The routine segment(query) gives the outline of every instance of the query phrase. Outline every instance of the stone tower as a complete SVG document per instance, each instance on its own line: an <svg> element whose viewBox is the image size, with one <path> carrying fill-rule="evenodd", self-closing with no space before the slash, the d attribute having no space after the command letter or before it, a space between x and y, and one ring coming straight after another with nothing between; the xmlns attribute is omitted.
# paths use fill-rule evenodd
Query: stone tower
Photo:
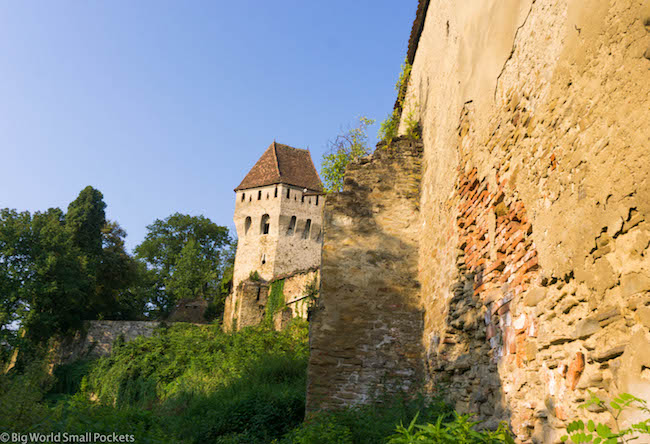
<svg viewBox="0 0 650 444"><path fill-rule="evenodd" d="M322 210L324 202L323 187L308 150L299 149L273 142L267 149L235 190L236 203L234 217L238 238L233 280L233 291L226 301L224 324L226 328L231 329L235 320L237 328L260 323L270 283L278 279L290 277L302 273L317 271L320 266L322 238ZM287 295L285 290L285 298L293 296Z"/></svg>

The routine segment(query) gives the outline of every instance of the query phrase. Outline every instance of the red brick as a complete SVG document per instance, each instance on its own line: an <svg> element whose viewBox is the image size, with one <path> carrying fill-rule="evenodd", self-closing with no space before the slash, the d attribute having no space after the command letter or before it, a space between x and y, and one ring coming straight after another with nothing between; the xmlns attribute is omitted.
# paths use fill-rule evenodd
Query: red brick
<svg viewBox="0 0 650 444"><path fill-rule="evenodd" d="M574 390L581 376L585 366L585 362L583 353L577 352L575 357L569 366L566 377L567 379L567 386L572 390Z"/></svg>

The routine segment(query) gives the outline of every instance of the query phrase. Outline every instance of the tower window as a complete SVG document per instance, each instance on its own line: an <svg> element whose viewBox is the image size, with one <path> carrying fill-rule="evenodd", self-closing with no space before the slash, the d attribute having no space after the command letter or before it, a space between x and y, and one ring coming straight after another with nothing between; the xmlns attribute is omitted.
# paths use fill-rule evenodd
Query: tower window
<svg viewBox="0 0 650 444"><path fill-rule="evenodd" d="M274 192L274 198L277 198L278 196L278 188L276 185Z"/></svg>
<svg viewBox="0 0 650 444"><path fill-rule="evenodd" d="M304 239L308 239L310 234L311 223L311 219L307 219L303 233L302 238Z"/></svg>
<svg viewBox="0 0 650 444"><path fill-rule="evenodd" d="M258 192L258 200L261 200L262 195L262 191L260 189Z"/></svg>
<svg viewBox="0 0 650 444"><path fill-rule="evenodd" d="M304 193L301 197L301 203L304 203L305 199Z"/></svg>
<svg viewBox="0 0 650 444"><path fill-rule="evenodd" d="M250 216L247 216L245 220L245 230L244 234L247 235L251 226L252 222L252 220Z"/></svg>
<svg viewBox="0 0 650 444"><path fill-rule="evenodd" d="M286 197L289 198L290 198L290 188L287 188L287 192Z"/></svg>
<svg viewBox="0 0 650 444"><path fill-rule="evenodd" d="M270 193L267 193L266 198L268 200L270 195L268 194Z"/></svg>
<svg viewBox="0 0 650 444"><path fill-rule="evenodd" d="M297 220L296 216L292 216L290 222L286 235L289 236L294 234Z"/></svg>
<svg viewBox="0 0 650 444"><path fill-rule="evenodd" d="M317 195L316 194L315 205L318 206L319 202L319 196Z"/></svg>
<svg viewBox="0 0 650 444"><path fill-rule="evenodd" d="M242 203L245 199L245 193L242 193L241 199Z"/></svg>
<svg viewBox="0 0 650 444"><path fill-rule="evenodd" d="M268 214L266 214L262 216L260 229L260 233L264 235L268 234L270 230L270 218Z"/></svg>

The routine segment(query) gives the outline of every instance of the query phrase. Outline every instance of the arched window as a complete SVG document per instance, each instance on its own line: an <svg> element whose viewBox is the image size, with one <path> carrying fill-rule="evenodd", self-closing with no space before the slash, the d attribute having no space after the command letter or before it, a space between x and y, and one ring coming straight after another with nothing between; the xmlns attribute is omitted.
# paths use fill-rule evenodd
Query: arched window
<svg viewBox="0 0 650 444"><path fill-rule="evenodd" d="M244 234L247 235L251 226L252 222L252 220L250 216L247 216L245 220L245 230Z"/></svg>
<svg viewBox="0 0 650 444"><path fill-rule="evenodd" d="M302 238L304 239L308 239L310 234L311 224L311 219L307 219L303 233Z"/></svg>
<svg viewBox="0 0 650 444"><path fill-rule="evenodd" d="M262 216L260 228L260 233L264 235L268 234L270 229L270 218L268 214L266 214Z"/></svg>
<svg viewBox="0 0 650 444"><path fill-rule="evenodd" d="M296 216L292 216L287 230L286 235L289 236L294 234L297 220Z"/></svg>

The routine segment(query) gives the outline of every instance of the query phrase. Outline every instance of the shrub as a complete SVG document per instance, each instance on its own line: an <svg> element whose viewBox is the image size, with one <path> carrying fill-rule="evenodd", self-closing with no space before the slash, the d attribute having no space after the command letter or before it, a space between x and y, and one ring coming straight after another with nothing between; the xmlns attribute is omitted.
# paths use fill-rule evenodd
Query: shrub
<svg viewBox="0 0 650 444"><path fill-rule="evenodd" d="M471 415L463 415L453 412L452 418L444 416L440 416L435 423L429 423L422 425L417 424L418 415L417 414L406 428L400 423L396 430L396 434L390 437L388 444L409 444L415 442L447 444L462 444L469 443L483 444L510 443L514 444L514 441L506 425L503 422L496 431L478 431L474 429L480 422L470 421Z"/></svg>
<svg viewBox="0 0 650 444"><path fill-rule="evenodd" d="M615 422L617 431L613 431L610 427L605 424L600 423L596 424L593 420L589 420L586 424L583 420L576 420L569 423L566 430L568 434L562 437L562 441L566 441L570 439L573 443L615 444L619 442L619 438L624 443L640 438L639 435L650 435L650 417L627 428L621 429L619 423L619 418L625 410L636 409L641 411L646 414L650 415L650 409L648 409L646 401L627 393L623 393L613 399L608 405L594 394L590 392L590 399L579 407L584 409L593 406L597 406L601 409L609 412Z"/></svg>
<svg viewBox="0 0 650 444"><path fill-rule="evenodd" d="M326 192L337 192L342 191L345 171L350 162L370 154L370 151L367 145L367 138L366 129L376 121L364 117L360 117L358 126L350 129L345 133L338 135L334 141L329 142L329 151L323 156L321 170L321 176L323 179Z"/></svg>
<svg viewBox="0 0 650 444"><path fill-rule="evenodd" d="M395 107L389 116L381 123L378 137L387 144L391 143L393 139L397 138L400 120L406 96L407 88L411 73L412 67L406 59L401 68L401 72L395 88L398 93L397 102ZM415 130L419 127L419 123L414 119L413 112L408 115L407 135L412 138L416 139L419 133Z"/></svg>
<svg viewBox="0 0 650 444"><path fill-rule="evenodd" d="M419 396L414 398L404 395L381 397L371 404L328 412L319 412L288 434L279 443L284 444L318 444L328 442L340 442L336 439L355 444L374 444L386 442L388 436L394 433L396 424L408 420L420 412L419 418L424 421L448 416L452 410L439 398L430 399L424 396ZM337 438L333 441L326 441L321 438L325 433Z"/></svg>

